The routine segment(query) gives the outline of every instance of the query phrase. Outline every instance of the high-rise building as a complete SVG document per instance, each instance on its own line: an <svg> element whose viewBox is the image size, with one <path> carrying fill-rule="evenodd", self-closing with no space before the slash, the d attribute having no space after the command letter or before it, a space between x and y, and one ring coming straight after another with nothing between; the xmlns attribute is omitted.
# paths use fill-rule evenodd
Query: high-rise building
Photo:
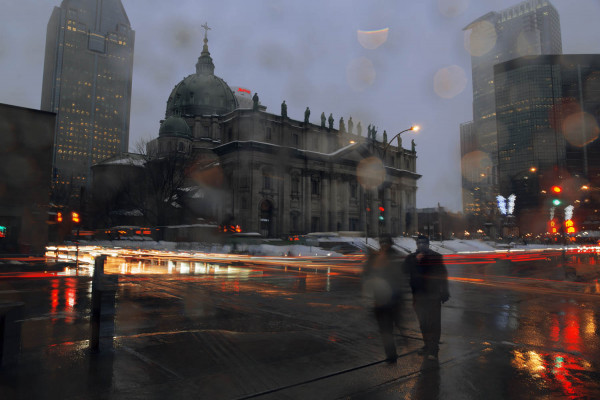
<svg viewBox="0 0 600 400"><path fill-rule="evenodd" d="M41 109L57 113L54 147L52 180L54 195L62 198L53 200L65 200L79 191L71 189L88 186L91 174L90 167L95 163L128 149L134 43L135 34L120 0L63 0L60 7L55 7L50 18L47 29Z"/></svg>
<svg viewBox="0 0 600 400"><path fill-rule="evenodd" d="M505 197L516 193L515 214L518 218L521 231L539 233L544 231L553 206L551 188L556 185L562 188L560 195L561 205L551 213L562 216L564 207L571 205L575 208L574 219L580 227L586 218L599 219L598 214L594 215L599 203L594 194L600 186L600 146L598 122L600 118L600 55L550 55L534 57L522 57L494 66L494 80L497 84L495 93L498 131L498 169L499 191Z"/></svg>
<svg viewBox="0 0 600 400"><path fill-rule="evenodd" d="M554 54L562 54L560 22L558 12L548 0L527 0L501 11L488 13L467 25L463 30L470 31L469 43L471 55L473 92L473 107L472 136L470 140L476 141L477 151L481 152L479 159L483 160L482 169L479 175L484 174L488 179L472 181L463 179L463 208L465 213L488 214L494 208L494 198L497 193L497 181L495 172L497 164L496 109L494 90L495 86L493 66L496 64L527 55ZM462 154L463 162L466 154ZM474 157L467 157L467 161Z"/></svg>

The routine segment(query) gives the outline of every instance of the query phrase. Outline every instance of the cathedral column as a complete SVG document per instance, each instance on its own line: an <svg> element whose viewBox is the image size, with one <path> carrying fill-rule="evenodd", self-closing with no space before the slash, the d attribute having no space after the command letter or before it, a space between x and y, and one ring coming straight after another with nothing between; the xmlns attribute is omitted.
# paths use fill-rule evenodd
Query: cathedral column
<svg viewBox="0 0 600 400"><path fill-rule="evenodd" d="M392 218L391 199L391 191L389 185L383 189L383 201L382 203L385 210L385 216L383 232L387 233L391 233L391 222Z"/></svg>
<svg viewBox="0 0 600 400"><path fill-rule="evenodd" d="M369 225L370 223L370 229L369 236L376 237L378 236L379 228L379 222L378 217L379 211L378 209L379 205L379 201L377 197L378 195L377 189L375 189L370 191L371 195L371 199L369 207L371 209Z"/></svg>
<svg viewBox="0 0 600 400"><path fill-rule="evenodd" d="M335 174L332 174L330 183L331 187L329 202L330 206L329 208L331 213L331 219L330 223L332 231L338 231L337 223L339 222L338 219L337 211L338 213L337 202L338 181L339 177Z"/></svg>
<svg viewBox="0 0 600 400"><path fill-rule="evenodd" d="M340 203L343 211L341 225L343 231L349 231L349 215L348 211L349 203L349 187L347 179L341 179L342 186L340 191L341 199Z"/></svg>
<svg viewBox="0 0 600 400"><path fill-rule="evenodd" d="M406 197L406 193L404 189L402 189L401 191L400 189L399 212L400 215L399 220L399 228L403 234L408 232L408 230L406 224L406 204L407 200Z"/></svg>
<svg viewBox="0 0 600 400"><path fill-rule="evenodd" d="M322 181L321 204L321 212L322 224L321 229L328 232L330 225L329 227L330 220L329 218L330 214L330 210L328 206L328 201L330 197L330 178L329 174L324 174Z"/></svg>
<svg viewBox="0 0 600 400"><path fill-rule="evenodd" d="M290 172L287 168L286 170L282 172L282 178L280 188L280 199L279 201L280 205L280 209L279 213L280 217L280 226L279 233L288 235L290 232L290 221L291 199L291 177Z"/></svg>
<svg viewBox="0 0 600 400"><path fill-rule="evenodd" d="M311 191L311 177L308 171L303 171L303 180L304 185L303 196L302 195L303 200L304 220L304 232L307 233L311 231L311 200L312 196Z"/></svg>

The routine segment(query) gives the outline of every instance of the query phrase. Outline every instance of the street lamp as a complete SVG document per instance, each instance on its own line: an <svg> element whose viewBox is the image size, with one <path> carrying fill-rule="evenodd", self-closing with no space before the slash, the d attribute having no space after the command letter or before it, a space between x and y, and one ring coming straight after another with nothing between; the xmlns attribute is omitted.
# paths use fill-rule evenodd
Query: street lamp
<svg viewBox="0 0 600 400"><path fill-rule="evenodd" d="M385 157L386 152L388 147L390 146L394 139L398 137L403 133L409 131L417 131L421 128L420 127L419 125L414 125L409 128L404 130L403 130L390 139L388 143L386 145L383 150L383 156ZM397 144L400 145L400 143Z"/></svg>

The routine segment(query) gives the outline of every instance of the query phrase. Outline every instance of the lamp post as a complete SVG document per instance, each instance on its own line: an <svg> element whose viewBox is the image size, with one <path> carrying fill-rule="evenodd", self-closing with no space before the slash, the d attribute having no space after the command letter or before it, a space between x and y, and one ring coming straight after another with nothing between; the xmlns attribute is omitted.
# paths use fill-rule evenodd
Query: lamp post
<svg viewBox="0 0 600 400"><path fill-rule="evenodd" d="M420 130L420 126L418 125L412 125L412 126L408 128L401 131L391 138L385 145L383 150L382 159L385 169L385 159L386 153L389 147L394 140L394 139L398 138L398 147L400 147L400 135L405 132L412 131L416 132Z"/></svg>
<svg viewBox="0 0 600 400"><path fill-rule="evenodd" d="M386 152L389 146L390 146L394 139L399 138L400 135L405 132L410 131L417 131L421 128L420 127L419 125L414 125L409 128L404 130L403 130L390 139L389 141L385 146L383 150L383 157L385 157ZM398 145L400 145L399 142Z"/></svg>

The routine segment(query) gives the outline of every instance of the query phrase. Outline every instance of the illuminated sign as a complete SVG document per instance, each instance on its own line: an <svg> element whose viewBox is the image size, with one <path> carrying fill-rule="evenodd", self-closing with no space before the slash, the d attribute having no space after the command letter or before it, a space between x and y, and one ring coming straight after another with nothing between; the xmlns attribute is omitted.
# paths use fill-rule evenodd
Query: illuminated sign
<svg viewBox="0 0 600 400"><path fill-rule="evenodd" d="M575 233L575 231L574 222L570 219L565 221L565 225L567 233L572 234L570 233Z"/></svg>
<svg viewBox="0 0 600 400"><path fill-rule="evenodd" d="M506 200L503 196L499 195L496 198L498 207L502 215L506 215L507 212L506 207Z"/></svg>
<svg viewBox="0 0 600 400"><path fill-rule="evenodd" d="M566 207L565 208L565 220L571 220L573 216L574 206L570 205Z"/></svg>
<svg viewBox="0 0 600 400"><path fill-rule="evenodd" d="M515 194L511 194L508 198L508 199L503 196L499 195L496 197L499 210L502 215L512 215L514 211L516 196ZM508 209L507 206L507 199L508 201Z"/></svg>
<svg viewBox="0 0 600 400"><path fill-rule="evenodd" d="M72 212L72 220L74 223L78 223L80 222L80 218L79 213L75 212Z"/></svg>
<svg viewBox="0 0 600 400"><path fill-rule="evenodd" d="M513 214L515 204L516 196L517 195L511 194L508 198L508 214L511 215Z"/></svg>
<svg viewBox="0 0 600 400"><path fill-rule="evenodd" d="M6 236L6 229L8 229L4 226L0 226L0 238L5 238Z"/></svg>

